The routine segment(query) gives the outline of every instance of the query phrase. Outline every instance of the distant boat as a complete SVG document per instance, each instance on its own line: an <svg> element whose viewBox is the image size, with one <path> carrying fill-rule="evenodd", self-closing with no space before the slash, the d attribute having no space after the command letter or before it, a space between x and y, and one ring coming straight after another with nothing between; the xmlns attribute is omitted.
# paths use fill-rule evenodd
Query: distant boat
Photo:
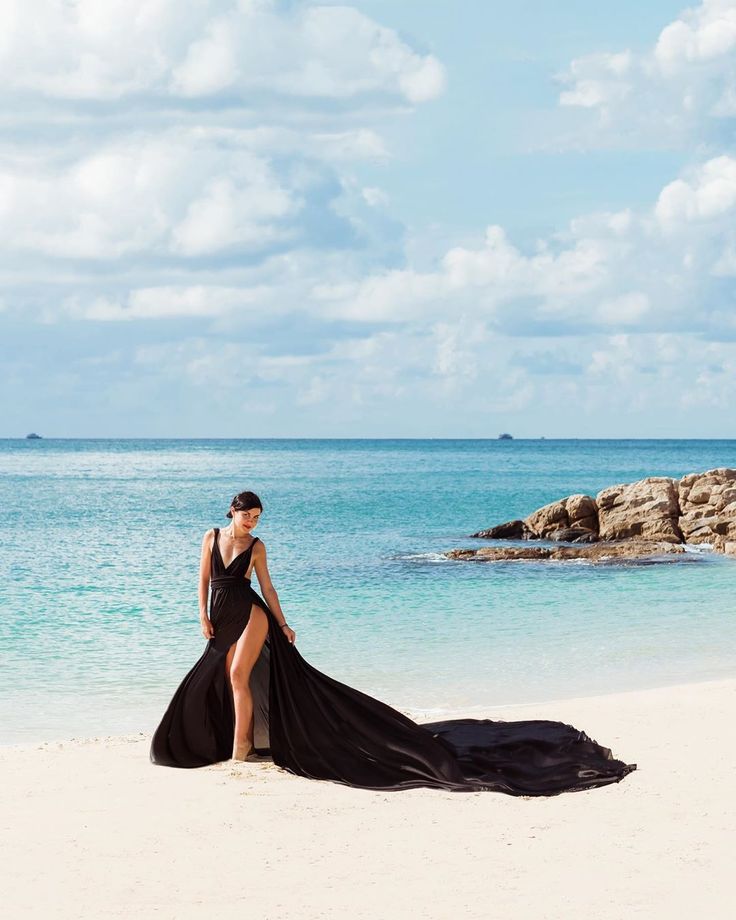
<svg viewBox="0 0 736 920"><path fill-rule="evenodd" d="M505 440L509 440L513 439L513 436L509 433L503 433L498 436L498 439Z"/></svg>
<svg viewBox="0 0 736 920"><path fill-rule="evenodd" d="M27 434L26 437L28 439L42 439L42 436L34 432Z"/></svg>

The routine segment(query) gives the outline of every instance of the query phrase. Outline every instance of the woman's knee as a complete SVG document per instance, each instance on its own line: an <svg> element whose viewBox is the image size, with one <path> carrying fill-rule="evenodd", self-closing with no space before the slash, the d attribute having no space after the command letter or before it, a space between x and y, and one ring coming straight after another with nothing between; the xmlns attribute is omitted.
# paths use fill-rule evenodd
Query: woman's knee
<svg viewBox="0 0 736 920"><path fill-rule="evenodd" d="M249 688L250 668L248 667L235 665L230 670L230 680L233 690L238 692L247 691Z"/></svg>

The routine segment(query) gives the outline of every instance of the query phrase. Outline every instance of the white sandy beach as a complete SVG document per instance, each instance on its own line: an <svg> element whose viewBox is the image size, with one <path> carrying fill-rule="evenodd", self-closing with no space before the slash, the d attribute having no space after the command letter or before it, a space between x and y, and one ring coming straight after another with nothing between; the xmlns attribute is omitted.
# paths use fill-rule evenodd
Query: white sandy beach
<svg viewBox="0 0 736 920"><path fill-rule="evenodd" d="M221 764L192 771L156 767L148 762L148 734L0 747L2 770L2 913L9 918L208 918L216 915L255 918L437 918L613 918L724 918L734 916L733 874L736 678L660 689L503 708L486 713L490 719L553 718L572 723L612 749L615 757L638 764L638 770L613 786L545 798L515 798L496 793L450 793L428 789L383 793L296 777L269 763Z"/></svg>

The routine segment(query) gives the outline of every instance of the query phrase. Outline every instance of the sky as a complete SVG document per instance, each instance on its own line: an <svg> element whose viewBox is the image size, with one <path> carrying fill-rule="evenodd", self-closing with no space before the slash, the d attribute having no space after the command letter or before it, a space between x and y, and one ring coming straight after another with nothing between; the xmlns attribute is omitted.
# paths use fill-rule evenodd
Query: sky
<svg viewBox="0 0 736 920"><path fill-rule="evenodd" d="M0 347L2 351L0 437L23 437L32 430L48 437L498 437L732 437L736 392L736 0L697 3L567 0L359 0L351 4L286 0L2 0L4 26L0 39Z"/></svg>

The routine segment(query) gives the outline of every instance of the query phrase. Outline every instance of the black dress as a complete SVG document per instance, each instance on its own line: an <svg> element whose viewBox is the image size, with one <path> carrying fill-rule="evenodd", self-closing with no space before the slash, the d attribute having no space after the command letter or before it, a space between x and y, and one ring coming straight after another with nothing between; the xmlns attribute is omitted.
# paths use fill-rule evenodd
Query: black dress
<svg viewBox="0 0 736 920"><path fill-rule="evenodd" d="M395 790L428 786L454 791L494 791L523 796L554 795L618 782L637 767L613 758L611 751L570 725L550 720L506 721L464 718L419 724L384 703L326 675L309 664L285 635L274 615L246 577L255 540L225 568L220 552L216 527L212 552L210 611L215 636L208 641L203 654L179 685L151 741L150 760L157 765L192 768L230 759L234 737L234 710L225 668L226 653L247 626L253 602L265 609L270 629L249 681L254 703L254 745L257 753L271 756L275 764L295 774L370 789Z"/></svg>

